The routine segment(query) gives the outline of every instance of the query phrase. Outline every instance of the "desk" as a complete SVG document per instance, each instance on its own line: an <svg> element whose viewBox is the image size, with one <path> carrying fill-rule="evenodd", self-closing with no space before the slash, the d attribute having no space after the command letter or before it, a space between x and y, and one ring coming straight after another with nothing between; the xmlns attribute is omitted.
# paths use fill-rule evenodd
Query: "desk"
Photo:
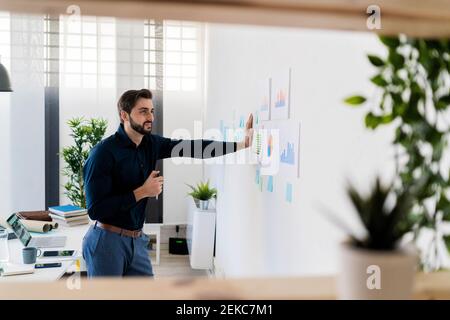
<svg viewBox="0 0 450 320"><path fill-rule="evenodd" d="M58 268L53 268L35 269L34 273L29 274L0 277L0 282L45 282L58 280L68 271L72 268L76 271L74 267L77 260L81 260L81 271L85 271L84 266L84 261L82 257L82 241L84 236L93 222L90 220L90 224L80 225L81 226L66 227L62 226L57 229L46 234L41 234L33 233L33 236L52 236L63 235L67 236L66 245L65 247L55 248L39 248L42 250L77 250L77 256L74 260L66 261L61 261L62 265ZM19 239L8 240L9 246L10 258L10 262L18 264L23 264L22 251L23 245ZM143 228L144 233L150 235L156 235L157 246L156 251L156 265L159 265L160 261L160 228L161 224L145 224Z"/></svg>
<svg viewBox="0 0 450 320"><path fill-rule="evenodd" d="M62 265L58 268L53 268L35 269L34 273L30 274L19 275L0 277L0 282L17 282L15 281L42 282L55 281L61 278L75 263L78 259L83 260L82 255L82 240L88 229L91 224L79 225L81 226L66 227L62 226L55 230L45 234L32 233L33 236L58 236L63 235L67 236L66 245L65 247L53 248L40 248L42 251L47 250L77 250L77 256L74 260L66 261L61 261ZM19 239L8 240L10 257L9 261L18 264L23 264L22 255L22 251L23 245Z"/></svg>

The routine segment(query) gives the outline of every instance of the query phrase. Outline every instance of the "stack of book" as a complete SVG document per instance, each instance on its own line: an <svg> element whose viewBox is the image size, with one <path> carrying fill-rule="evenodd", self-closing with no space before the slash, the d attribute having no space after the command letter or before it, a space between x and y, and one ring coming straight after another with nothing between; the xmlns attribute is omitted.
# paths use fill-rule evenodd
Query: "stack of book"
<svg viewBox="0 0 450 320"><path fill-rule="evenodd" d="M49 214L53 221L58 222L62 226L68 226L68 227L72 226L85 224L89 223L89 218L86 209L77 206L71 205L66 205L60 206L49 207Z"/></svg>

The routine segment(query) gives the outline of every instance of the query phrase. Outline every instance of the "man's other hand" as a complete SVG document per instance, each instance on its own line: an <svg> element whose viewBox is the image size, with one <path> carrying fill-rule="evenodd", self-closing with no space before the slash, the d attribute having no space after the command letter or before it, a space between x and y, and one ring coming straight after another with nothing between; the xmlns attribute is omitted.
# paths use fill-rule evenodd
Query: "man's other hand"
<svg viewBox="0 0 450 320"><path fill-rule="evenodd" d="M159 172L160 171L152 171L150 175L141 187L140 187L133 191L137 202L138 201L147 197L154 197L160 194L162 191L163 182L164 180L162 176L158 176Z"/></svg>

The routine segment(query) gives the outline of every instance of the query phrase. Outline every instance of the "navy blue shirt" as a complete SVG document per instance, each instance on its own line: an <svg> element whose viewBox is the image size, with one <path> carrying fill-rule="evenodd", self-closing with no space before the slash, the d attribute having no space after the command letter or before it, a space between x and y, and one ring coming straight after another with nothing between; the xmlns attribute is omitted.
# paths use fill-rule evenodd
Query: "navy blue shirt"
<svg viewBox="0 0 450 320"><path fill-rule="evenodd" d="M84 183L88 213L91 219L130 230L142 229L145 219L145 210L147 197L137 202L133 192L136 188L141 187L155 167L157 160L173 157L181 157L206 158L218 156L237 151L237 144L233 142L223 142L208 140L179 140L171 139L152 134L145 135L138 147L129 137L121 124L115 134L103 140L91 150L83 169Z"/></svg>

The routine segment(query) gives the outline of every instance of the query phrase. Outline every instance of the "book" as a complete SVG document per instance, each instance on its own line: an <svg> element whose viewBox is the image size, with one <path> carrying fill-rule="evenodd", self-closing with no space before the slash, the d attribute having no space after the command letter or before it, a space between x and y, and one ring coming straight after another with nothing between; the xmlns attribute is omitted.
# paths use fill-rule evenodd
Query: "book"
<svg viewBox="0 0 450 320"><path fill-rule="evenodd" d="M49 211L52 213L57 215L66 217L67 216L73 216L86 214L87 210L77 206L70 205L66 205L64 206L59 206L49 207Z"/></svg>
<svg viewBox="0 0 450 320"><path fill-rule="evenodd" d="M87 224L89 223L89 219L85 219L87 220L83 220L71 222L61 221L59 224L60 226L67 227L75 226L80 225Z"/></svg>
<svg viewBox="0 0 450 320"><path fill-rule="evenodd" d="M49 207L49 211L56 214L63 215L73 214L80 213L88 211L87 210L78 206L70 205L65 205L61 206L55 206Z"/></svg>
<svg viewBox="0 0 450 320"><path fill-rule="evenodd" d="M62 222L59 224L63 227L69 227L80 226L84 224L88 224L89 222L89 220L82 220L84 221L67 222Z"/></svg>
<svg viewBox="0 0 450 320"><path fill-rule="evenodd" d="M62 219L67 218L71 218L76 217L83 216L87 215L87 211L83 212L81 212L73 214L68 214L64 215L55 213L50 213L54 216L62 218Z"/></svg>
<svg viewBox="0 0 450 320"><path fill-rule="evenodd" d="M73 221L84 220L88 218L88 216L86 213L82 215L70 216L71 217L67 216L65 217L50 213L49 216L55 221L59 221L57 222L64 221L69 222Z"/></svg>
<svg viewBox="0 0 450 320"><path fill-rule="evenodd" d="M5 263L0 266L0 272L1 276L8 276L25 274L34 273L34 264L21 264Z"/></svg>

